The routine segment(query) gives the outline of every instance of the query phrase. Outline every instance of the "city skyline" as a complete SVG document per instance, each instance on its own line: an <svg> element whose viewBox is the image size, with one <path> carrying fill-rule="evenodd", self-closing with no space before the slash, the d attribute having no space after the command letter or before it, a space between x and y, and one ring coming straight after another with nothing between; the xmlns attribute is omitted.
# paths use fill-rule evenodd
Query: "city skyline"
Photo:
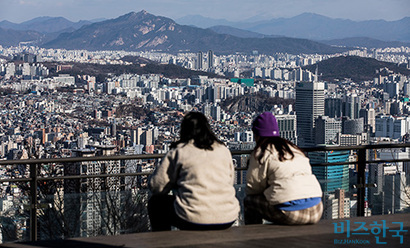
<svg viewBox="0 0 410 248"><path fill-rule="evenodd" d="M350 19L354 21L377 20L395 21L409 16L410 2L405 0L338 0L334 1L318 0L310 0L274 1L258 0L257 3L246 1L201 1L189 2L185 0L172 0L136 1L122 0L120 5L116 0L92 0L88 1L74 0L57 1L47 0L0 0L0 21L4 20L19 23L43 16L62 17L72 21L116 18L121 15L131 12L145 10L153 14L176 19L190 15L201 15L205 17L216 19L225 19L231 21L257 21L283 17L287 18L308 12L326 16L332 18Z"/></svg>

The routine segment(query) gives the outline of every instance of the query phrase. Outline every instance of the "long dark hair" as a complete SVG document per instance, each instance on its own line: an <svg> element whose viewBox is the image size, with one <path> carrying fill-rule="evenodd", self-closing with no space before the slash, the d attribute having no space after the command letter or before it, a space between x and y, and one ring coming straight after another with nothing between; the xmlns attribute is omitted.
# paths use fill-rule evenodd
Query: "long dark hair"
<svg viewBox="0 0 410 248"><path fill-rule="evenodd" d="M275 137L259 137L255 146L254 150L260 149L260 153L257 158L260 164L262 159L268 146L272 144L274 146L278 153L278 157L279 161L282 161L290 159L290 160L294 158L294 154L291 148L292 147L304 154L302 150L297 146L291 142L285 139L278 136L273 136ZM288 153L290 156L290 158L287 158Z"/></svg>
<svg viewBox="0 0 410 248"><path fill-rule="evenodd" d="M190 112L185 115L182 121L180 131L180 139L177 141L171 144L171 148L175 148L178 144L183 143L187 143L191 140L194 140L194 145L200 149L213 150L212 145L215 142L223 144L215 135L212 131L209 124L207 119L202 113L198 112Z"/></svg>

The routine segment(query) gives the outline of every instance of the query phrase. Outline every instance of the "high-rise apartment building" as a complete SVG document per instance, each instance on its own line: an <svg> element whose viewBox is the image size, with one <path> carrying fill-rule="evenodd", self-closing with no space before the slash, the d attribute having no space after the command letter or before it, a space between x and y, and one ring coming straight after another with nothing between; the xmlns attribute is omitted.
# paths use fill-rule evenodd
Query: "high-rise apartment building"
<svg viewBox="0 0 410 248"><path fill-rule="evenodd" d="M314 133L315 123L315 119L320 116L324 115L324 82L298 82L296 86L296 102L295 107L297 119L297 127L298 145L303 146L315 146L315 137Z"/></svg>
<svg viewBox="0 0 410 248"><path fill-rule="evenodd" d="M121 203L118 198L114 199L113 195L120 191L121 183L119 177L112 177L100 178L88 178L85 180L65 180L64 185L64 214L67 219L67 227L73 236L80 236L85 237L89 236L102 235L106 234L109 226L113 227L118 223L112 223L109 217L105 216L109 208L119 208ZM64 168L65 175L92 175L120 173L122 168L120 161L116 160L108 161L85 161L71 164L67 163ZM73 155L79 157L107 156L114 155L116 146L96 146L95 149L81 149L73 150ZM102 201L106 204L101 204Z"/></svg>
<svg viewBox="0 0 410 248"><path fill-rule="evenodd" d="M202 70L203 68L203 54L201 51L197 53L197 60L196 69L198 70Z"/></svg>
<svg viewBox="0 0 410 248"><path fill-rule="evenodd" d="M212 50L209 50L207 56L208 54L207 58L208 56L208 70L212 70L214 67L214 54Z"/></svg>

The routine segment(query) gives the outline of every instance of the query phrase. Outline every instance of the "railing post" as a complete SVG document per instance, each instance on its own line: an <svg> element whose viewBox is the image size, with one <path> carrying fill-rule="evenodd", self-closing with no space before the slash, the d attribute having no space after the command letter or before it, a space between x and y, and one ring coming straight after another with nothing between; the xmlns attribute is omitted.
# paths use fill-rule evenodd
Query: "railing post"
<svg viewBox="0 0 410 248"><path fill-rule="evenodd" d="M30 164L30 175L31 179L30 184L30 241L37 241L37 164Z"/></svg>
<svg viewBox="0 0 410 248"><path fill-rule="evenodd" d="M358 161L357 182L357 186L358 184L357 191L357 216L364 216L365 204L365 197L366 183L365 179L366 158L366 149L359 149L358 152Z"/></svg>

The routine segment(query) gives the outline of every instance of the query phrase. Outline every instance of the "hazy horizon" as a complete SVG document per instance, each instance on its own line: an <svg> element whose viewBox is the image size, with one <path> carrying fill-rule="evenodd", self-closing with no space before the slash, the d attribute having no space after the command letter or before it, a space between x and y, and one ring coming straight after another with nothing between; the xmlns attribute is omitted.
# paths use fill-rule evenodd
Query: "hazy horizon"
<svg viewBox="0 0 410 248"><path fill-rule="evenodd" d="M186 0L158 0L144 1L121 0L0 0L0 21L5 20L16 23L21 23L39 17L63 17L74 22L82 20L107 19L112 19L130 12L137 12L144 10L154 15L164 16L175 20L190 15L200 15L204 17L215 19L225 19L229 21L250 20L267 20L275 18L289 18L305 13L312 13L332 18L348 19L354 21L377 20L395 21L410 16L410 1L406 0L337 0L333 1L323 0L290 0L284 1L280 0L256 0L251 2L242 0L209 1L199 0L193 2Z"/></svg>

